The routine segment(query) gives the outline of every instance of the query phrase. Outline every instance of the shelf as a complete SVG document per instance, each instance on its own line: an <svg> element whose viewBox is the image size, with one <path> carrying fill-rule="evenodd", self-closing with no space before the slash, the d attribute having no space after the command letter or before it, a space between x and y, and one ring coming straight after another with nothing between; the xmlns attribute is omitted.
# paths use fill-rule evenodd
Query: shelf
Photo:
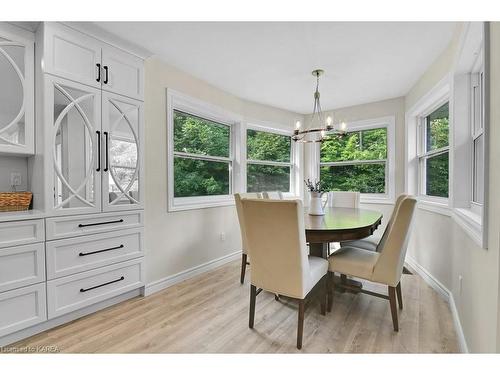
<svg viewBox="0 0 500 375"><path fill-rule="evenodd" d="M25 211L18 211L4 212L0 212L0 222L20 220L24 220L37 219L44 218L45 216L44 212L39 210L29 210Z"/></svg>

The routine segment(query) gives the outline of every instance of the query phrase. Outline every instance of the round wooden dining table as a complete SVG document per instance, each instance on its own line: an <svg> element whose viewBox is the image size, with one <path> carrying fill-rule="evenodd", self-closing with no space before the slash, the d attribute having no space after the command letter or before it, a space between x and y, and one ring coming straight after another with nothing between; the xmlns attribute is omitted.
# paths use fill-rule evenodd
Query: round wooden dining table
<svg viewBox="0 0 500 375"><path fill-rule="evenodd" d="M306 241L309 243L310 255L322 257L326 259L328 256L328 244L332 242L337 242L360 239L372 235L381 223L383 214L377 211L355 208L325 207L325 215L319 216L309 215L306 210L304 221L306 233Z"/></svg>

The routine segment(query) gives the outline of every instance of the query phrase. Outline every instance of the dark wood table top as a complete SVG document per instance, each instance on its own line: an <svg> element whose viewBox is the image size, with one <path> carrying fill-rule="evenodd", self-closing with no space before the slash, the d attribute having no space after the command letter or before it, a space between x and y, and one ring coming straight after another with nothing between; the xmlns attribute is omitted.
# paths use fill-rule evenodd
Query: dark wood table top
<svg viewBox="0 0 500 375"><path fill-rule="evenodd" d="M324 216L316 216L310 215L306 212L304 217L307 241L311 243L315 243L336 242L346 240L351 240L363 238L371 235L381 223L383 214L372 210L348 208L326 207Z"/></svg>

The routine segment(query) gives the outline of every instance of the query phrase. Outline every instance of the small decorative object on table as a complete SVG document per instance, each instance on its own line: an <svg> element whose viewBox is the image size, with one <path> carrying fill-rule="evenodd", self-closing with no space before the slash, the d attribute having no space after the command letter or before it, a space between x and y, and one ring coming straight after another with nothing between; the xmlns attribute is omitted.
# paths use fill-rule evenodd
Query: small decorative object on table
<svg viewBox="0 0 500 375"><path fill-rule="evenodd" d="M0 212L17 211L21 211L28 210L30 206L32 198L32 192L0 192Z"/></svg>
<svg viewBox="0 0 500 375"><path fill-rule="evenodd" d="M310 194L309 215L314 215L319 216L324 215L324 208L327 202L323 203L322 201L322 197L325 192L319 180L313 183L310 179L306 179L308 180L304 180L306 186Z"/></svg>

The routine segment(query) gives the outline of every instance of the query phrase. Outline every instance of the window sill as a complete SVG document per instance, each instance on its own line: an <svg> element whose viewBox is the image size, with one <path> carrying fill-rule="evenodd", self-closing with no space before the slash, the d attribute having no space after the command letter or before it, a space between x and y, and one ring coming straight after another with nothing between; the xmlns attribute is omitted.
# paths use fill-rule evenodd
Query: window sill
<svg viewBox="0 0 500 375"><path fill-rule="evenodd" d="M427 197L418 197L418 209L424 210L435 213L450 217L452 216L452 210L449 205L448 199L434 199Z"/></svg>
<svg viewBox="0 0 500 375"><path fill-rule="evenodd" d="M455 208L453 217L455 222L471 237L478 246L483 247L483 243L482 220L481 216L471 210L466 208Z"/></svg>
<svg viewBox="0 0 500 375"><path fill-rule="evenodd" d="M197 197L175 198L169 200L168 208L168 212L174 212L210 208L228 206L232 206L235 204L233 195L225 195L223 196L201 197Z"/></svg>

